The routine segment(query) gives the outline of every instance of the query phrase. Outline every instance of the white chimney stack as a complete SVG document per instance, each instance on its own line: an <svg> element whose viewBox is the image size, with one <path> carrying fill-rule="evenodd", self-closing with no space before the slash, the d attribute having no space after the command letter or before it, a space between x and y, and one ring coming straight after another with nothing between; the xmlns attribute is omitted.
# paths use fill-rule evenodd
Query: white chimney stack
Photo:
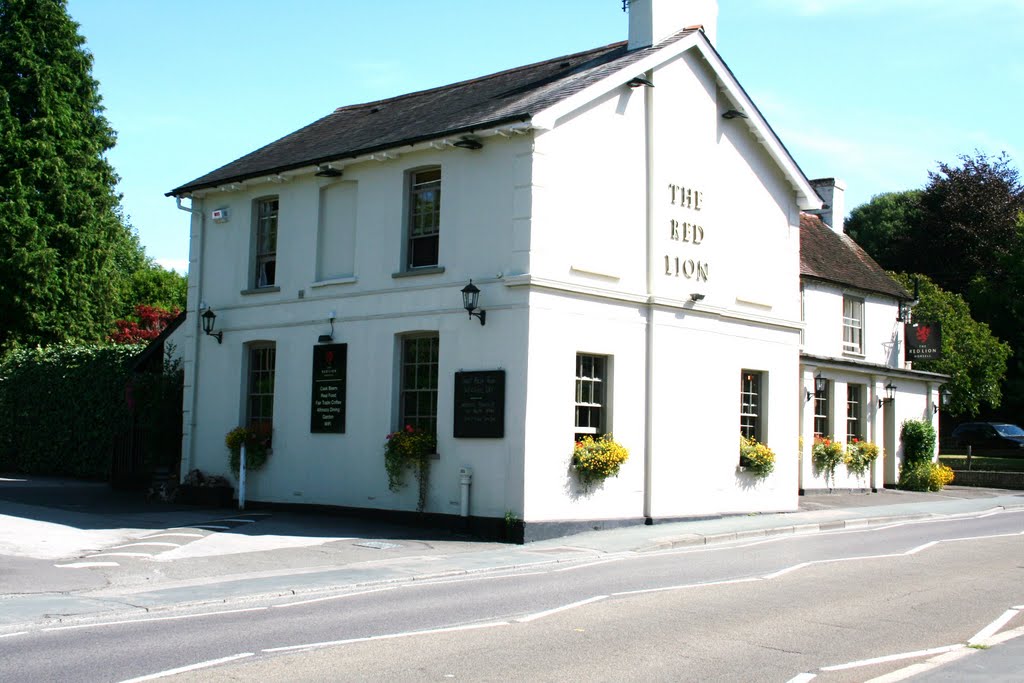
<svg viewBox="0 0 1024 683"><path fill-rule="evenodd" d="M844 181L836 178L813 179L810 182L825 205L820 211L812 212L818 214L823 222L828 225L837 233L843 234L844 230L845 205L844 196L846 186Z"/></svg>
<svg viewBox="0 0 1024 683"><path fill-rule="evenodd" d="M701 25L710 43L715 46L718 9L717 0L629 0L628 6L629 18L629 32L628 49L632 50L653 45L687 27Z"/></svg>

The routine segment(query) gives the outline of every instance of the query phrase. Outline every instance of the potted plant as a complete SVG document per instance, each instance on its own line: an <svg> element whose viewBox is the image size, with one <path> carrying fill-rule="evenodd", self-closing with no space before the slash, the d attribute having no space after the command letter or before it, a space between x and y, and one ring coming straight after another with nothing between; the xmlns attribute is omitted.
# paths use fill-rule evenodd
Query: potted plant
<svg viewBox="0 0 1024 683"><path fill-rule="evenodd" d="M231 507L234 489L224 477L216 475L207 475L195 468L188 473L183 483L174 490L173 495L174 502L220 508Z"/></svg>
<svg viewBox="0 0 1024 683"><path fill-rule="evenodd" d="M406 425L403 429L387 434L385 444L385 467L388 477L389 490L396 491L405 486L404 476L407 469L416 467L419 485L418 512L423 512L426 501L430 456L436 452L437 446L436 436L432 433Z"/></svg>
<svg viewBox="0 0 1024 683"><path fill-rule="evenodd" d="M758 442L754 439L740 435L740 471L749 471L761 478L767 477L774 469L776 457L773 451L766 445Z"/></svg>
<svg viewBox="0 0 1024 683"><path fill-rule="evenodd" d="M603 482L606 478L617 476L623 463L628 459L628 449L616 442L610 434L595 438L586 435L579 441L575 442L572 458L572 466L584 487L589 488L596 483Z"/></svg>

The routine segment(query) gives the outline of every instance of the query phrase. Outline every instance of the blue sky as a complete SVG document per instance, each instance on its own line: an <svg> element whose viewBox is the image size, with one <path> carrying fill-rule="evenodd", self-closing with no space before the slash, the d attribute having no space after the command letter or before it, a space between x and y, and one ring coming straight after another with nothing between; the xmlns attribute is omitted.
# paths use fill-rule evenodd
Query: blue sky
<svg viewBox="0 0 1024 683"><path fill-rule="evenodd" d="M121 178L122 202L150 257L184 272L188 253L188 219L164 193L319 118L339 106L395 96L623 40L628 30L620 0L519 0L515 3L462 0L293 0L287 3L267 0L69 0L69 11L92 52L108 119L118 133L118 144L108 155ZM1024 163L1024 0L719 0L718 50L809 178L836 176L847 181L847 210L882 192L922 187L938 161L954 162L964 152L1009 153L1018 169Z"/></svg>

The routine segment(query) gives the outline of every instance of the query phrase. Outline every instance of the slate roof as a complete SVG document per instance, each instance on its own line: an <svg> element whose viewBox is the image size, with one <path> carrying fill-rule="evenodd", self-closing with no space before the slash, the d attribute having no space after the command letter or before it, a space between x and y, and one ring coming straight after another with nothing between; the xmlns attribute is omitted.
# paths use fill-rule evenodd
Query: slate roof
<svg viewBox="0 0 1024 683"><path fill-rule="evenodd" d="M525 66L470 80L378 101L343 107L305 127L169 192L167 196L179 196L195 190L277 173L295 168L360 156L405 145L528 120L534 115L656 51L699 30L691 28L679 32L652 47L628 51L626 41Z"/></svg>
<svg viewBox="0 0 1024 683"><path fill-rule="evenodd" d="M836 233L818 217L810 214L802 213L800 223L801 234L800 245L801 278L810 278L906 300L913 299L907 290L894 280L858 245L848 235Z"/></svg>

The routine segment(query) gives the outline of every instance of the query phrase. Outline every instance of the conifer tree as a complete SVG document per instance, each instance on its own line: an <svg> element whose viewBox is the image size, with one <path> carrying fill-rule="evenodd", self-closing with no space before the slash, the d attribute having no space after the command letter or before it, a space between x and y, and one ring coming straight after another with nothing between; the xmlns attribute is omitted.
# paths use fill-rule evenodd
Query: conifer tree
<svg viewBox="0 0 1024 683"><path fill-rule="evenodd" d="M16 344L43 344L72 340L101 340L111 329L128 276L123 265L136 259L137 241L121 219L116 174L104 156L115 144L115 133L104 116L97 81L91 76L92 58L75 22L67 15L66 0L0 0L0 321L0 352Z"/></svg>

